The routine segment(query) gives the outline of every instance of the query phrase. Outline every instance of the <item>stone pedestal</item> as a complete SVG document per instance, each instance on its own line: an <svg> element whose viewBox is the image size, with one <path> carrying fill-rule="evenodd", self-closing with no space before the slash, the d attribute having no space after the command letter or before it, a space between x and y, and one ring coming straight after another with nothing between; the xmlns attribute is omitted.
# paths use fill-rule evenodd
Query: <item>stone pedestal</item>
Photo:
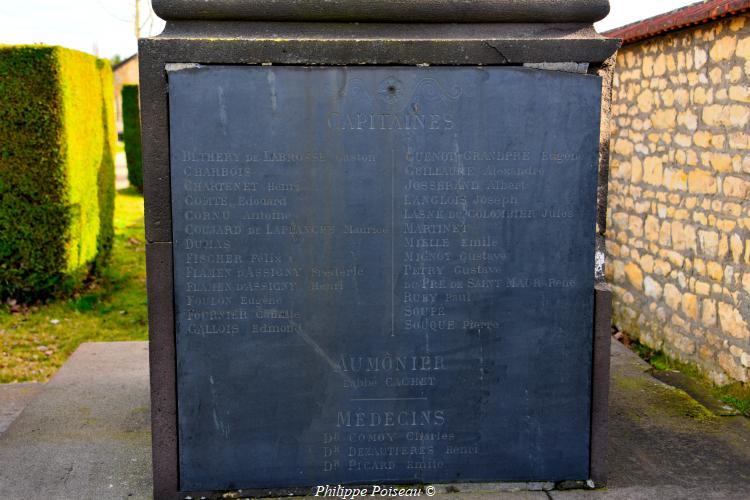
<svg viewBox="0 0 750 500"><path fill-rule="evenodd" d="M608 62L619 42L598 36L591 25L609 12L607 0L489 1L245 1L153 0L154 10L168 22L163 34L139 42L146 217L155 498L179 498L241 490L243 495L307 494L319 484L411 484L522 481L605 482L610 298L603 280L602 239L605 223L608 150L607 123L609 108Z"/></svg>

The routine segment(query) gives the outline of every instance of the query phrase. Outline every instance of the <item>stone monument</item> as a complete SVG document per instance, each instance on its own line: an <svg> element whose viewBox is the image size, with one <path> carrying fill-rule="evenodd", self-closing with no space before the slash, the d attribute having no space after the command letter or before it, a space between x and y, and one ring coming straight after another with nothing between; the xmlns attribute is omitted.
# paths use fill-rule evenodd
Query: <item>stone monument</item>
<svg viewBox="0 0 750 500"><path fill-rule="evenodd" d="M164 34L139 41L148 271L155 498L178 498L234 492L249 496L308 493L317 485L429 484L518 481L590 481L604 485L609 341L609 296L602 279L599 235L604 233L608 140L600 124L608 115L607 63L618 42L597 36L591 24L608 13L607 0L451 1L153 0L154 9L167 23Z"/></svg>

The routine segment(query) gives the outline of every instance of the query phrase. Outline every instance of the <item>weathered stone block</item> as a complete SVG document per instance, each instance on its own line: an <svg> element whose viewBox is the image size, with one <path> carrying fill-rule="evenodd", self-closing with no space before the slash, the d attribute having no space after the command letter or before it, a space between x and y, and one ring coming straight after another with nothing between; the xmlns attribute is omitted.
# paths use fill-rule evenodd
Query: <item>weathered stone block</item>
<svg viewBox="0 0 750 500"><path fill-rule="evenodd" d="M727 110L726 107L719 105L711 105L703 108L702 114L703 122L707 125L712 127L720 125L724 125L728 124Z"/></svg>
<svg viewBox="0 0 750 500"><path fill-rule="evenodd" d="M654 94L650 89L646 89L640 93L636 101L639 110L645 113L650 112L654 105Z"/></svg>
<svg viewBox="0 0 750 500"><path fill-rule="evenodd" d="M737 127L745 127L750 119L750 106L736 105L730 105L729 108L729 123L724 119L722 120L722 124L730 124Z"/></svg>
<svg viewBox="0 0 750 500"><path fill-rule="evenodd" d="M721 81L723 76L721 68L717 67L714 67L709 73L709 77L711 81L714 85L718 85ZM717 98L721 99L721 98L717 93ZM720 89L720 91L722 90L724 89Z"/></svg>
<svg viewBox="0 0 750 500"><path fill-rule="evenodd" d="M692 146L692 140L691 136L683 133L679 133L674 135L674 142L678 145L686 148ZM676 154L681 153L681 158L683 159L678 162L685 164L684 163L685 154L684 151L678 151L674 153Z"/></svg>
<svg viewBox="0 0 750 500"><path fill-rule="evenodd" d="M744 179L737 177L729 176L724 179L723 186L723 194L726 196L743 199L747 199L747 195L750 190L750 182Z"/></svg>
<svg viewBox="0 0 750 500"><path fill-rule="evenodd" d="M686 89L680 88L674 91L674 99L677 105L684 108L689 104L690 92Z"/></svg>
<svg viewBox="0 0 750 500"><path fill-rule="evenodd" d="M614 152L627 157L631 155L633 151L633 143L626 139L618 138L614 143Z"/></svg>
<svg viewBox="0 0 750 500"><path fill-rule="evenodd" d="M659 244L663 246L667 246L671 245L671 223L668 221L664 221L661 226L659 236Z"/></svg>
<svg viewBox="0 0 750 500"><path fill-rule="evenodd" d="M713 231L699 230L698 233L701 249L704 254L711 257L715 257L718 255L719 235L717 232Z"/></svg>
<svg viewBox="0 0 750 500"><path fill-rule="evenodd" d="M737 132L729 135L729 145L731 149L750 149L750 135L742 132Z"/></svg>
<svg viewBox="0 0 750 500"><path fill-rule="evenodd" d="M673 130L676 126L677 122L676 118L677 114L675 109L660 109L655 112L652 117L652 123L654 127L658 129L662 129Z"/></svg>
<svg viewBox="0 0 750 500"><path fill-rule="evenodd" d="M708 224L708 219L705 213L701 212L693 212L693 218L692 216L693 221L699 224L706 225Z"/></svg>
<svg viewBox="0 0 750 500"><path fill-rule="evenodd" d="M685 315L693 319L698 319L698 301L696 295L689 293L684 293L681 300L682 310Z"/></svg>
<svg viewBox="0 0 750 500"><path fill-rule="evenodd" d="M643 290L643 275L642 271L637 264L631 262L624 266L624 271L629 281L635 288L639 290Z"/></svg>
<svg viewBox="0 0 750 500"><path fill-rule="evenodd" d="M708 299L703 299L701 309L702 309L701 322L704 326L708 327L712 327L717 324L716 303L714 300Z"/></svg>
<svg viewBox="0 0 750 500"><path fill-rule="evenodd" d="M706 274L706 265L704 260L698 257L695 257L693 261L693 267L695 271L695 273L702 276Z"/></svg>
<svg viewBox="0 0 750 500"><path fill-rule="evenodd" d="M653 64L654 62L652 56L645 56L642 61L642 73L644 77L650 77L654 75L653 68Z"/></svg>
<svg viewBox="0 0 750 500"><path fill-rule="evenodd" d="M628 227L632 235L636 237L640 237L643 236L643 218L636 216L629 216Z"/></svg>
<svg viewBox="0 0 750 500"><path fill-rule="evenodd" d="M730 155L722 153L713 153L711 156L710 163L713 168L719 172L727 173L732 171L732 158Z"/></svg>
<svg viewBox="0 0 750 500"><path fill-rule="evenodd" d="M669 307L674 310L678 310L680 306L682 299L682 295L678 288L673 284L669 282L665 284L663 291L665 301Z"/></svg>
<svg viewBox="0 0 750 500"><path fill-rule="evenodd" d="M668 276L672 268L670 264L664 260L658 259L654 261L654 271L657 275L664 276Z"/></svg>
<svg viewBox="0 0 750 500"><path fill-rule="evenodd" d="M747 372L738 362L737 358L726 352L718 352L718 358L719 364L727 373L731 377L736 380L743 382L747 380Z"/></svg>
<svg viewBox="0 0 750 500"><path fill-rule="evenodd" d="M687 183L688 177L685 171L677 169L667 168L664 171L664 175L663 179L664 185L669 189L674 190L687 191Z"/></svg>
<svg viewBox="0 0 750 500"><path fill-rule="evenodd" d="M700 295L706 296L710 295L711 291L711 287L709 283L698 281L696 281L695 286L695 292Z"/></svg>
<svg viewBox="0 0 750 500"><path fill-rule="evenodd" d="M692 250L696 251L696 229L691 225L682 223L678 221L674 221L672 224L672 242L675 249L679 251Z"/></svg>
<svg viewBox="0 0 750 500"><path fill-rule="evenodd" d="M750 102L750 87L745 85L739 86L730 86L728 95L730 99L746 103Z"/></svg>
<svg viewBox="0 0 750 500"><path fill-rule="evenodd" d="M741 205L737 203L731 202L725 202L722 206L722 210L726 215L734 217L739 217L742 213L743 210Z"/></svg>
<svg viewBox="0 0 750 500"><path fill-rule="evenodd" d="M646 158L644 161L644 171L643 178L644 182L654 185L658 185L662 184L663 172L663 164L660 158L651 156Z"/></svg>
<svg viewBox="0 0 750 500"><path fill-rule="evenodd" d="M746 36L737 43L735 54L738 57L750 60L750 36Z"/></svg>
<svg viewBox="0 0 750 500"><path fill-rule="evenodd" d="M654 262L654 257L650 254L644 254L640 259L639 263L643 271L648 274L653 272Z"/></svg>
<svg viewBox="0 0 750 500"><path fill-rule="evenodd" d="M717 228L724 232L730 232L737 226L737 222L735 220L723 219L718 219L715 224Z"/></svg>
<svg viewBox="0 0 750 500"><path fill-rule="evenodd" d="M746 16L737 16L730 19L729 26L730 31L735 32L741 30L745 26Z"/></svg>
<svg viewBox="0 0 750 500"><path fill-rule="evenodd" d="M692 354L695 350L695 342L688 337L679 333L675 332L673 338L673 343L677 349L683 353L688 354Z"/></svg>
<svg viewBox="0 0 750 500"><path fill-rule="evenodd" d="M643 282L644 288L644 293L649 297L655 300L660 299L662 294L662 286L655 280L650 276L646 276Z"/></svg>
<svg viewBox="0 0 750 500"><path fill-rule="evenodd" d="M655 76L660 76L665 74L667 69L666 58L664 54L660 54L655 58L653 66L653 72Z"/></svg>
<svg viewBox="0 0 750 500"><path fill-rule="evenodd" d="M692 171L688 175L688 190L693 193L698 193L707 194L716 193L717 189L717 183L713 173L708 171L697 169Z"/></svg>
<svg viewBox="0 0 750 500"><path fill-rule="evenodd" d="M707 273L710 278L716 281L721 281L723 274L723 266L716 262L711 261L707 263Z"/></svg>
<svg viewBox="0 0 750 500"><path fill-rule="evenodd" d="M680 113L677 118L677 122L689 130L692 131L696 130L698 126L698 116L689 109Z"/></svg>
<svg viewBox="0 0 750 500"><path fill-rule="evenodd" d="M742 256L743 246L744 248L742 237L738 234L733 234L730 239L730 246L732 257L733 262L740 263Z"/></svg>
<svg viewBox="0 0 750 500"><path fill-rule="evenodd" d="M716 41L710 51L711 59L715 61L721 61L729 59L734 53L737 43L737 38L734 36L725 36Z"/></svg>
<svg viewBox="0 0 750 500"><path fill-rule="evenodd" d="M659 237L659 233L660 227L659 220L655 217L650 215L646 217L645 228L645 232L646 238L650 241L657 241Z"/></svg>
<svg viewBox="0 0 750 500"><path fill-rule="evenodd" d="M693 51L692 57L694 64L695 69L699 69L703 67L707 61L708 55L704 49L700 47L695 47ZM679 57L678 62L679 64Z"/></svg>
<svg viewBox="0 0 750 500"><path fill-rule="evenodd" d="M723 302L718 303L719 320L722 330L733 337L743 340L750 338L750 331L748 331L748 326L741 314L733 305Z"/></svg>
<svg viewBox="0 0 750 500"><path fill-rule="evenodd" d="M628 214L625 212L618 212L613 214L612 213L612 218L614 225L620 228L628 228Z"/></svg>
<svg viewBox="0 0 750 500"><path fill-rule="evenodd" d="M712 134L707 131L697 131L693 136L693 140L695 144L700 147L706 148L710 146Z"/></svg>
<svg viewBox="0 0 750 500"><path fill-rule="evenodd" d="M637 156L632 158L631 163L631 183L637 184L641 182L643 175L643 168L641 160Z"/></svg>

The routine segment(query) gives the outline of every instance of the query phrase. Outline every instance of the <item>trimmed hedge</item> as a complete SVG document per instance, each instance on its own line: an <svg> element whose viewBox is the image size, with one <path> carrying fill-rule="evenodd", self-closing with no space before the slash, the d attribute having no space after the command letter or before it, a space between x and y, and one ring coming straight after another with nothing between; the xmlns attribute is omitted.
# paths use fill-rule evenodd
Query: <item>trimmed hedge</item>
<svg viewBox="0 0 750 500"><path fill-rule="evenodd" d="M123 137L127 161L128 175L129 184L142 192L143 190L143 178L141 148L141 134L139 100L138 85L131 84L127 84L122 86Z"/></svg>
<svg viewBox="0 0 750 500"><path fill-rule="evenodd" d="M112 75L108 64L89 55L63 47L35 46L0 46L0 299L12 298L28 302L73 289L95 269L105 265L113 237L114 163L112 156L114 133Z"/></svg>
<svg viewBox="0 0 750 500"><path fill-rule="evenodd" d="M117 132L115 123L114 78L110 61L100 58L97 62L101 79L102 97L102 113L103 133L104 137L97 184L98 188L99 218L100 223L97 244L97 254L93 271L97 273L105 267L111 255L114 238L114 219L116 190L115 153L117 141Z"/></svg>

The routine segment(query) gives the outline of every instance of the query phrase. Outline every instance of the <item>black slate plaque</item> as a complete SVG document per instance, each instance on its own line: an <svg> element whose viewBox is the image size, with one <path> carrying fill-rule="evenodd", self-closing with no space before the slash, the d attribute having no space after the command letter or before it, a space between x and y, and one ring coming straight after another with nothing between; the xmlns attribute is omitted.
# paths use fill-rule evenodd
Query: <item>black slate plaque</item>
<svg viewBox="0 0 750 500"><path fill-rule="evenodd" d="M345 484L588 479L589 463L595 203L600 87L598 77L517 68L281 67L204 66L169 71L180 479L184 491Z"/></svg>

